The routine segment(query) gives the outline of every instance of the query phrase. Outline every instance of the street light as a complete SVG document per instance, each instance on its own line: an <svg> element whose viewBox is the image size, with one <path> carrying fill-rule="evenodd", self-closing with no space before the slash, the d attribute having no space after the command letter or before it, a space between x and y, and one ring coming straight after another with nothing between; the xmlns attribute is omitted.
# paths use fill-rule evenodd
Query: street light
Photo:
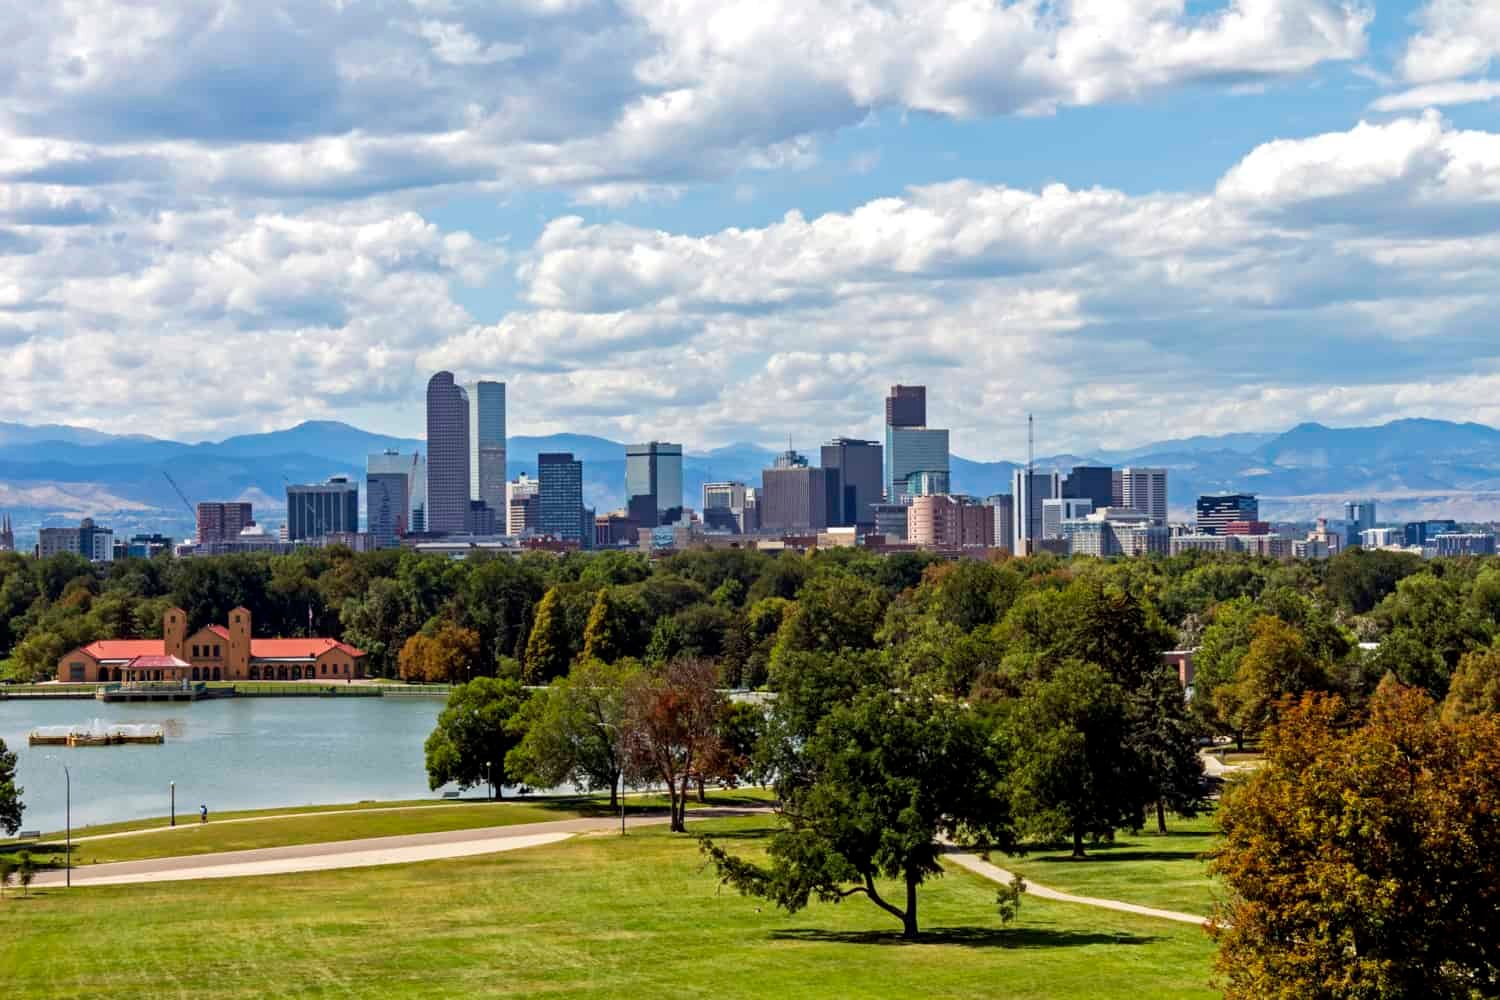
<svg viewBox="0 0 1500 1000"><path fill-rule="evenodd" d="M65 880L65 887L71 888L71 784L70 771L67 765L55 756L49 754L47 758L57 762L63 767L65 774Z"/></svg>
<svg viewBox="0 0 1500 1000"><path fill-rule="evenodd" d="M170 794L170 826L175 827L175 781L169 782Z"/></svg>

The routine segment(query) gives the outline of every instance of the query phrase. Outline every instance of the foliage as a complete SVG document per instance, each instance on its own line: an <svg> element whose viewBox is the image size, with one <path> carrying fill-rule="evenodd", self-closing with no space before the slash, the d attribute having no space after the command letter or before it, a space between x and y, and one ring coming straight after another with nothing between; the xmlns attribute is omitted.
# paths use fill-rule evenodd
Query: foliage
<svg viewBox="0 0 1500 1000"><path fill-rule="evenodd" d="M486 784L498 798L503 785L508 783L507 756L522 738L512 721L524 701L524 691L516 680L480 677L454 688L424 746L429 784L433 789L455 782L462 790Z"/></svg>
<svg viewBox="0 0 1500 1000"><path fill-rule="evenodd" d="M1454 723L1440 721L1427 694L1392 682L1382 684L1362 725L1338 696L1309 695L1266 732L1264 763L1250 778L1227 793L1219 816L1224 835L1210 865L1229 894L1219 914L1219 971L1229 1000L1244 998L1472 998L1500 993L1500 828L1493 815L1500 797L1500 718L1489 714Z"/></svg>
<svg viewBox="0 0 1500 1000"><path fill-rule="evenodd" d="M403 645L399 658L399 676L404 680L418 682L461 683L481 673L481 641L478 632L450 623L445 623L438 627L413 636Z"/></svg>
<svg viewBox="0 0 1500 1000"><path fill-rule="evenodd" d="M544 684L565 674L572 659L571 640L562 608L559 590L554 586L548 590L536 608L525 651L524 664L524 676L528 684Z"/></svg>
<svg viewBox="0 0 1500 1000"><path fill-rule="evenodd" d="M1450 722L1458 722L1481 715L1500 713L1500 648L1492 647L1484 650L1471 652L1463 657L1452 679L1447 696L1442 705L1443 718Z"/></svg>
<svg viewBox="0 0 1500 1000"><path fill-rule="evenodd" d="M1278 702L1286 696L1296 696L1309 691L1328 690L1331 682L1325 668L1308 650L1306 640L1296 628L1272 616L1261 616L1252 624L1250 646L1240 663L1233 682L1214 690L1215 707L1220 716L1238 732L1256 732L1274 720Z"/></svg>
<svg viewBox="0 0 1500 1000"><path fill-rule="evenodd" d="M624 719L624 691L641 668L631 660L613 664L587 658L575 665L567 676L554 680L549 687L531 695L512 724L525 733L518 745L507 754L506 772L539 788L555 788L570 783L587 792L608 787L614 807L623 766L621 750Z"/></svg>
<svg viewBox="0 0 1500 1000"><path fill-rule="evenodd" d="M16 754L8 750L4 741L0 738L0 831L4 831L6 835L13 835L20 828L24 805L22 799L23 789L15 783L17 759Z"/></svg>
<svg viewBox="0 0 1500 1000"><path fill-rule="evenodd" d="M714 665L704 660L677 660L633 675L624 686L623 705L624 733L627 773L635 779L661 782L668 788L671 812L670 826L673 832L685 832L685 811L690 782L698 777L703 767L721 752L721 724L725 710L725 697L717 690L718 672Z"/></svg>
<svg viewBox="0 0 1500 1000"><path fill-rule="evenodd" d="M903 937L915 938L919 930L917 889L925 880L942 874L940 836L973 837L1005 848L1012 840L1007 800L1004 791L1004 759L988 726L969 709L935 697L866 689L850 704L839 705L823 718L804 747L806 782L785 787L780 815L784 826L771 840L767 867L739 859L706 837L702 843L722 882L796 913L814 898L830 902L861 894L902 923ZM904 905L885 899L876 884L876 878L900 879L905 889Z"/></svg>

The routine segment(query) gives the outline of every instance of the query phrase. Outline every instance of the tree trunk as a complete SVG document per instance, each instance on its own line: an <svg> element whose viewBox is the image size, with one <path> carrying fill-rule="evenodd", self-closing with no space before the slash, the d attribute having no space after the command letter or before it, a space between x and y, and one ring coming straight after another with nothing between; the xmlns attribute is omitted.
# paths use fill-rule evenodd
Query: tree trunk
<svg viewBox="0 0 1500 1000"><path fill-rule="evenodd" d="M1081 827L1075 826L1073 833L1073 847L1072 858L1079 859L1086 857L1083 842L1083 833Z"/></svg>
<svg viewBox="0 0 1500 1000"><path fill-rule="evenodd" d="M906 881L906 908L902 918L903 922L903 939L916 939L918 934L917 887L918 883L915 877L908 874Z"/></svg>
<svg viewBox="0 0 1500 1000"><path fill-rule="evenodd" d="M1245 748L1245 735L1243 731L1235 731L1235 738L1236 744L1239 752L1244 752Z"/></svg>
<svg viewBox="0 0 1500 1000"><path fill-rule="evenodd" d="M611 775L610 794L610 809L613 811L619 808L619 774L617 773Z"/></svg>
<svg viewBox="0 0 1500 1000"><path fill-rule="evenodd" d="M1158 799L1156 803L1156 811L1158 827L1158 832L1165 835L1168 832L1166 824L1164 804L1162 800Z"/></svg>
<svg viewBox="0 0 1500 1000"><path fill-rule="evenodd" d="M706 793L704 780L701 776L696 779L697 791L697 799L700 804L706 804Z"/></svg>

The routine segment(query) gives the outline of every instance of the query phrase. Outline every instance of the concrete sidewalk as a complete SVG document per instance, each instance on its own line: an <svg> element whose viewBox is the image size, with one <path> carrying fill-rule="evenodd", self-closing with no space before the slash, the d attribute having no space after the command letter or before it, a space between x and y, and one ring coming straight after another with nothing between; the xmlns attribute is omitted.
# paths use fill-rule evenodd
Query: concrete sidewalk
<svg viewBox="0 0 1500 1000"><path fill-rule="evenodd" d="M1209 918L1203 916L1142 906L1121 901L1074 895L1033 883L1028 880L1026 884L1026 895L1041 899L1085 905L1120 912L1201 926L1209 924ZM966 853L948 853L944 858L987 879L1006 886L1010 885L1014 877L1012 873L993 864L974 854Z"/></svg>
<svg viewBox="0 0 1500 1000"><path fill-rule="evenodd" d="M281 874L468 857L554 843L579 834L619 832L618 817L587 818L238 851L83 866L72 871L72 885L76 887ZM756 809L703 808L688 811L689 820L751 816L765 811ZM59 887L65 883L65 871L40 872L32 885L39 887ZM626 818L626 829L665 824L669 816L662 814Z"/></svg>

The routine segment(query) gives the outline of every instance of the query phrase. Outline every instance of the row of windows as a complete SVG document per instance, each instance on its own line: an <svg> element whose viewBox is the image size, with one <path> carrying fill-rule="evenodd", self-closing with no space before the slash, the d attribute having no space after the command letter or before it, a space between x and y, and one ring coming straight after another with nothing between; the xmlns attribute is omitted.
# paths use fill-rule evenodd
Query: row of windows
<svg viewBox="0 0 1500 1000"><path fill-rule="evenodd" d="M208 657L217 658L221 658L221 648L219 644L205 644L201 645L197 644L193 644L191 648L191 656L194 658L204 658Z"/></svg>

